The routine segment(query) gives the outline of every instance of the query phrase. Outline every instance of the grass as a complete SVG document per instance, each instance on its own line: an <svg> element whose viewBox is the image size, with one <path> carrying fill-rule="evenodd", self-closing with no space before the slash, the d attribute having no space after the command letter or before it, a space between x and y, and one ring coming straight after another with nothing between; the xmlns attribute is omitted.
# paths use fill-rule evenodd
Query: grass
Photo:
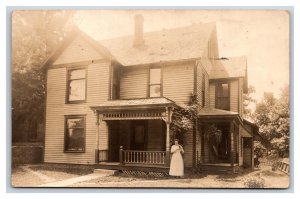
<svg viewBox="0 0 300 199"><path fill-rule="evenodd" d="M80 175L86 175L92 173L93 173L94 169L93 166L85 165L75 165L57 164L42 164L38 165L31 165L29 168L35 171L50 171L63 172L71 174Z"/></svg>

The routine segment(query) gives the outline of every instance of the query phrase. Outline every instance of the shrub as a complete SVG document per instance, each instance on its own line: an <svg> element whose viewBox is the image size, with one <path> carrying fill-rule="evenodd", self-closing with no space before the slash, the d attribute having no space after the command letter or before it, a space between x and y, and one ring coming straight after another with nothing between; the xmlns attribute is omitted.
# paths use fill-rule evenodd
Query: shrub
<svg viewBox="0 0 300 199"><path fill-rule="evenodd" d="M265 184L265 180L259 177L250 177L248 178L244 181L244 183L245 187L250 188L264 188Z"/></svg>

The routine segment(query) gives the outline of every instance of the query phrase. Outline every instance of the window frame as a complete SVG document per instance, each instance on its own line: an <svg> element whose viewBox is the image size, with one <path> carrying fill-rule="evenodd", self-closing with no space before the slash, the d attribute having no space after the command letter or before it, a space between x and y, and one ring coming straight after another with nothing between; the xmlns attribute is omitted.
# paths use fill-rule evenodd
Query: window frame
<svg viewBox="0 0 300 199"><path fill-rule="evenodd" d="M72 66L74 67L69 67L67 68L66 77L66 98L65 102L66 104L70 104L85 103L87 100L87 66ZM74 100L70 101L69 97L70 87L70 82L74 80L70 79L70 75L71 71L75 71L73 70L85 70L85 76L84 78L76 79L75 80L80 80L84 79L85 81L85 93L84 100Z"/></svg>
<svg viewBox="0 0 300 199"><path fill-rule="evenodd" d="M79 115L65 115L64 118L64 127L65 125L64 132L64 153L85 153L86 149L86 116L85 114L81 114ZM68 125L67 123L68 119L81 119L82 117L84 122L83 127L83 134L84 140L83 145L83 150L81 151L68 150L67 147L67 138L68 128L69 130Z"/></svg>
<svg viewBox="0 0 300 199"><path fill-rule="evenodd" d="M158 67L149 67L148 74L148 98L158 98L163 96L163 85L162 81L163 73L162 67L156 66ZM151 69L160 69L160 84L151 84ZM159 85L160 87L160 95L161 96L151 97L151 86L156 86L154 85Z"/></svg>
<svg viewBox="0 0 300 199"><path fill-rule="evenodd" d="M218 109L230 111L230 82L225 81L223 82L217 82L215 86L215 108ZM226 97L221 96L217 95L219 94L218 90L219 92L219 87L223 84L227 84L228 86L228 96ZM228 98L228 109L223 109L217 106L219 101L219 99L225 99L223 98Z"/></svg>

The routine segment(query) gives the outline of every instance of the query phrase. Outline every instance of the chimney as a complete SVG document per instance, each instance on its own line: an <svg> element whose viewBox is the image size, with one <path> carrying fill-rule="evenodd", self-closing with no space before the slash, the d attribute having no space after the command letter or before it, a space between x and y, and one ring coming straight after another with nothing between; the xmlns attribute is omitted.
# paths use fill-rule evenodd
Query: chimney
<svg viewBox="0 0 300 199"><path fill-rule="evenodd" d="M133 44L134 47L138 47L144 45L144 41L145 42L143 38L143 25L144 19L142 15L140 14L139 14L134 17L135 23L135 32Z"/></svg>

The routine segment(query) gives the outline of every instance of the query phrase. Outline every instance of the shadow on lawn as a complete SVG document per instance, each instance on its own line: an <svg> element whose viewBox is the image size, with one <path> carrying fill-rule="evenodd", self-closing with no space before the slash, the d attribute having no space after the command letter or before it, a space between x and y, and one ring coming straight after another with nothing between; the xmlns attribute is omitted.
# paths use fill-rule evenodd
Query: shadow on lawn
<svg viewBox="0 0 300 199"><path fill-rule="evenodd" d="M32 165L31 164L29 168L35 171L43 170L50 171L63 172L71 174L84 175L90 174L94 172L94 168L93 166L85 165L76 165L58 164L50 164L46 163L48 164L42 164Z"/></svg>

